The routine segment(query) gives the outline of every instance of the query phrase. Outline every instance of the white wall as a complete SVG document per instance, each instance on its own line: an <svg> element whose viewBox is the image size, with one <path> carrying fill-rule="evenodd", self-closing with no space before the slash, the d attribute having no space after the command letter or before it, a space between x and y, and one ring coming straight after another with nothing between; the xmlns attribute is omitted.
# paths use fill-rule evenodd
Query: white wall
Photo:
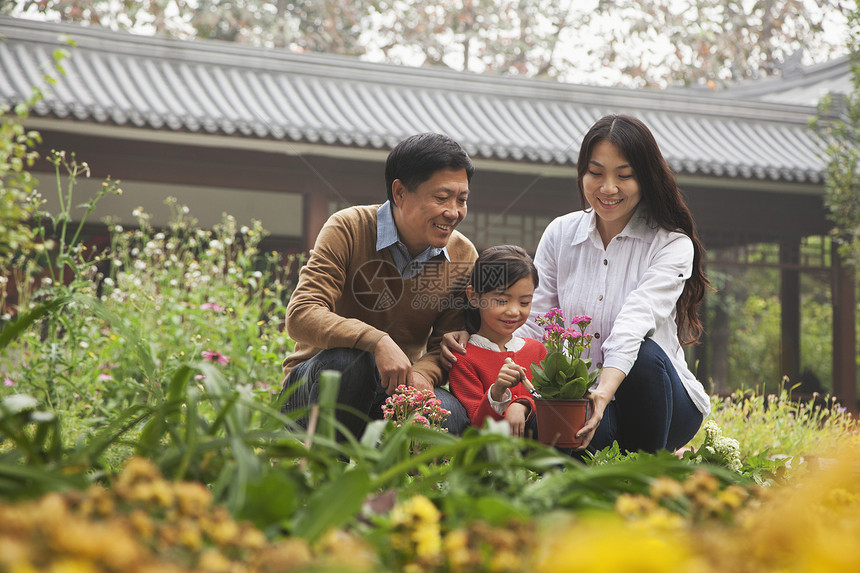
<svg viewBox="0 0 860 573"><path fill-rule="evenodd" d="M107 195L99 202L95 211L88 217L88 222L99 223L107 216L115 217L123 226L135 226L137 221L132 213L139 207L151 215L151 224L155 227L167 226L171 213L165 202L166 197L175 197L180 205L187 206L202 228L210 228L221 221L223 212L235 216L238 225L250 225L252 219L259 220L271 236L301 237L303 224L302 196L298 194L242 190L230 188L178 185L122 180L119 186L122 190L122 195ZM97 193L103 181L95 179L78 177L74 188L71 213L73 220L80 221L86 210L76 206L86 202ZM40 193L48 201L44 209L56 216L59 212L59 201L55 177L44 173L37 173ZM68 184L68 176L61 179L64 191Z"/></svg>

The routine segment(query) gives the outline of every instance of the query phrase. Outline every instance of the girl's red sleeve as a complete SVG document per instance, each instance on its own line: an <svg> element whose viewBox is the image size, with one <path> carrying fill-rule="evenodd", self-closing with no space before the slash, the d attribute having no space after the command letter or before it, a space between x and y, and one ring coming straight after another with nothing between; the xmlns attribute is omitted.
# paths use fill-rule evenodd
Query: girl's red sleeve
<svg viewBox="0 0 860 573"><path fill-rule="evenodd" d="M497 413L490 405L487 394L489 387L495 380L491 381L486 386L480 377L475 364L469 359L468 355L460 356L449 372L449 379L450 389L457 399L462 403L466 410L472 425L481 428L487 416L500 421L504 417Z"/></svg>

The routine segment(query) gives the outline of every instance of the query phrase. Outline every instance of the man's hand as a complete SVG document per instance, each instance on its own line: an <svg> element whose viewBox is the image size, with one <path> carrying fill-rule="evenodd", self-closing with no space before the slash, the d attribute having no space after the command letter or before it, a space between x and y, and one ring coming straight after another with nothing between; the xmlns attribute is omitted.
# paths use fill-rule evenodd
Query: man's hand
<svg viewBox="0 0 860 573"><path fill-rule="evenodd" d="M389 335L385 335L378 341L374 351L377 369L379 372L382 386L388 395L392 395L398 385L405 385L410 381L411 369L411 363L405 354Z"/></svg>
<svg viewBox="0 0 860 573"><path fill-rule="evenodd" d="M507 420L510 426L511 436L523 437L524 435L526 415L528 411L528 407L524 404L520 402L515 402L510 404L505 413L505 420Z"/></svg>
<svg viewBox="0 0 860 573"><path fill-rule="evenodd" d="M426 394L427 393L435 394L433 384L428 380L423 375L413 371L410 376L409 385L414 388Z"/></svg>
<svg viewBox="0 0 860 573"><path fill-rule="evenodd" d="M440 358L440 363L445 370L449 370L457 360L456 354L466 354L465 346L469 338L468 332L464 330L462 331L453 331L445 333L442 338L440 345L441 349Z"/></svg>

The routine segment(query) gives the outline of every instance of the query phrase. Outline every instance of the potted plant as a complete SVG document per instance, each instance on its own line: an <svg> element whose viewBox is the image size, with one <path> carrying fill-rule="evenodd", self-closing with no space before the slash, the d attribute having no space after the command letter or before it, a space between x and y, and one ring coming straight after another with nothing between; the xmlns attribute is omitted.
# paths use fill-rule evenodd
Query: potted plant
<svg viewBox="0 0 860 573"><path fill-rule="evenodd" d="M583 397L600 375L600 369L591 370L590 349L592 335L584 332L591 321L591 316L575 316L571 321L571 327L566 328L562 311L558 308L554 308L547 313L537 318L537 323L544 327L543 343L547 349L547 355L540 363L531 365L532 381L534 389L539 442L560 447L580 447L583 441L575 436L591 415L591 401Z"/></svg>

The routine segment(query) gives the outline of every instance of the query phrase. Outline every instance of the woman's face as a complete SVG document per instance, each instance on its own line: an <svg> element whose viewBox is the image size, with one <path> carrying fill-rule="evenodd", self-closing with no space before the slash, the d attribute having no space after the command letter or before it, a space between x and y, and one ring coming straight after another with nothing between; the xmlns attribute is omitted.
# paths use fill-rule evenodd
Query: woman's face
<svg viewBox="0 0 860 573"><path fill-rule="evenodd" d="M587 171L582 178L583 189L586 200L594 210L598 218L597 223L598 229L605 244L621 232L632 217L641 198L641 193L634 173L626 158L622 156L619 149L613 144L607 141L602 141L595 145L588 163Z"/></svg>

